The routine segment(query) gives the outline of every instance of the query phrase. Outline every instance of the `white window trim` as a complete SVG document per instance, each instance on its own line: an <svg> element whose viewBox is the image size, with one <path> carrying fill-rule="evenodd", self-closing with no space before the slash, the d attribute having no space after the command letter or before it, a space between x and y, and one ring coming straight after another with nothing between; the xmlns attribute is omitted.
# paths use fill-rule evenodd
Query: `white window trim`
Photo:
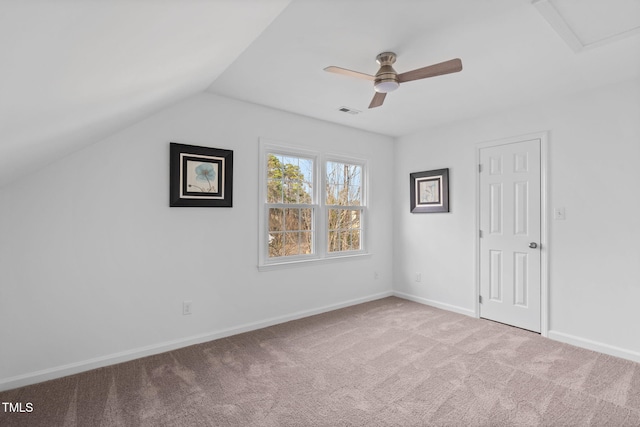
<svg viewBox="0 0 640 427"><path fill-rule="evenodd" d="M322 153L297 146L284 144L276 141L260 138L259 148L258 234L258 269L261 271L307 265L314 263L332 262L340 260L347 260L370 255L368 251L368 187L368 160L335 153ZM266 159L267 153L290 155L313 159L314 163L314 168L313 172L314 184L313 188L314 224L315 237L313 243L313 254L309 255L290 256L271 259L268 256L267 236L268 212L265 208L267 174ZM362 166L362 188L361 250L329 253L327 247L328 225L328 209L324 202L324 193L326 186L326 165L327 161L342 162Z"/></svg>

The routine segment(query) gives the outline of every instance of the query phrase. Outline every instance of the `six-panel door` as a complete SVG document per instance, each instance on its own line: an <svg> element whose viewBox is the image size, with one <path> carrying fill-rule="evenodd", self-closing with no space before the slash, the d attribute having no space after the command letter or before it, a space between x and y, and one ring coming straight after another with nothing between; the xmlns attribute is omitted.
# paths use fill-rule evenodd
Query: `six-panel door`
<svg viewBox="0 0 640 427"><path fill-rule="evenodd" d="M540 174L540 139L514 143L494 146L480 149L480 228L481 232L480 245L480 316L540 333L541 272L540 239L541 231Z"/></svg>

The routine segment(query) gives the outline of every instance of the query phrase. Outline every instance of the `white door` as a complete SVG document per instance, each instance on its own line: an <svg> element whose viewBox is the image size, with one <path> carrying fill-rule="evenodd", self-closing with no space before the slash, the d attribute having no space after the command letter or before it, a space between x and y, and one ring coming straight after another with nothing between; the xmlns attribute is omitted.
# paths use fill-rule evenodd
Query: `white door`
<svg viewBox="0 0 640 427"><path fill-rule="evenodd" d="M489 319L537 332L541 331L541 254L540 250L541 230L541 139L533 139L480 149L480 175L479 179L480 209L480 241L480 316Z"/></svg>

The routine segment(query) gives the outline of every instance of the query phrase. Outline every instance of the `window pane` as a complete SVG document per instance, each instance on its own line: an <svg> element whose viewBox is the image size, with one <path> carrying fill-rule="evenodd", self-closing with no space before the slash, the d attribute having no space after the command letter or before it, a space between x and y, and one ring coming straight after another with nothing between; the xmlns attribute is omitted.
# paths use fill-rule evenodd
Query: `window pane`
<svg viewBox="0 0 640 427"><path fill-rule="evenodd" d="M345 229L360 228L361 210L341 209L328 209L328 229L330 230Z"/></svg>
<svg viewBox="0 0 640 427"><path fill-rule="evenodd" d="M280 231L284 229L284 222L283 209L275 208L269 208L269 231Z"/></svg>
<svg viewBox="0 0 640 427"><path fill-rule="evenodd" d="M294 231L300 230L300 209L285 209L285 229L289 231Z"/></svg>
<svg viewBox="0 0 640 427"><path fill-rule="evenodd" d="M267 160L267 203L282 203L283 197L283 177L284 173L283 169L283 165L280 157L273 154L269 154Z"/></svg>
<svg viewBox="0 0 640 427"><path fill-rule="evenodd" d="M338 184L337 187L337 193L336 204L339 205L348 205L348 200L347 193L345 190L345 185L343 184Z"/></svg>
<svg viewBox="0 0 640 427"><path fill-rule="evenodd" d="M338 228L340 219L339 210L334 209L330 209L328 213L328 229L330 230L334 230Z"/></svg>
<svg viewBox="0 0 640 427"><path fill-rule="evenodd" d="M281 180L283 176L283 166L281 157L277 156L273 154L269 154L268 157L267 178L272 179Z"/></svg>
<svg viewBox="0 0 640 427"><path fill-rule="evenodd" d="M297 195L295 189L295 182L290 179L285 179L283 182L283 198L284 196L283 203L298 203Z"/></svg>
<svg viewBox="0 0 640 427"><path fill-rule="evenodd" d="M269 154L267 162L267 203L313 203L313 160L291 156L285 156L273 154Z"/></svg>
<svg viewBox="0 0 640 427"><path fill-rule="evenodd" d="M300 235L300 254L309 254L313 253L312 248L312 233L310 232L301 232Z"/></svg>
<svg viewBox="0 0 640 427"><path fill-rule="evenodd" d="M303 180L309 183L313 182L313 160L311 159L307 159L301 158L297 160L299 160L299 164L298 165L303 177Z"/></svg>
<svg viewBox="0 0 640 427"><path fill-rule="evenodd" d="M361 210L347 209L329 209L328 214L328 224L329 234L328 251L331 252L355 250L361 250Z"/></svg>
<svg viewBox="0 0 640 427"><path fill-rule="evenodd" d="M312 253L312 232L288 232L284 234L285 243L284 248L284 256L304 255Z"/></svg>
<svg viewBox="0 0 640 427"><path fill-rule="evenodd" d="M290 208L268 208L268 222L269 226L268 233L268 258L313 254L313 227L313 208L308 208L292 207Z"/></svg>
<svg viewBox="0 0 640 427"><path fill-rule="evenodd" d="M303 182L302 185L302 191L300 195L300 203L306 204L310 204L313 202L312 197L312 184L309 180L309 182Z"/></svg>
<svg viewBox="0 0 640 427"><path fill-rule="evenodd" d="M361 204L361 186L357 185L350 185L348 189L348 194L349 192L348 198L349 200L348 204L351 205L356 205L356 206Z"/></svg>
<svg viewBox="0 0 640 427"><path fill-rule="evenodd" d="M299 233L295 232L289 233L285 233L285 251L284 255L287 256L298 255L300 246L299 241Z"/></svg>
<svg viewBox="0 0 640 427"><path fill-rule="evenodd" d="M283 239L283 233L269 233L268 239L269 243L268 242L269 248L269 257L278 257L283 255L283 246L284 248Z"/></svg>
<svg viewBox="0 0 640 427"><path fill-rule="evenodd" d="M282 203L283 197L283 188L281 180L273 179L269 178L267 182L267 203Z"/></svg>
<svg viewBox="0 0 640 427"><path fill-rule="evenodd" d="M361 212L360 210L350 210L348 214L350 216L351 224L352 228L360 228L360 224Z"/></svg>
<svg viewBox="0 0 640 427"><path fill-rule="evenodd" d="M339 232L337 231L330 231L329 234L328 247L328 251L331 252L335 252L340 250L339 243Z"/></svg>
<svg viewBox="0 0 640 427"><path fill-rule="evenodd" d="M312 209L310 208L302 208L304 209L300 209L300 230L303 231L313 231L313 226L312 219L313 221Z"/></svg>
<svg viewBox="0 0 640 427"><path fill-rule="evenodd" d="M360 250L361 248L360 234L360 230L353 230L351 233L350 250Z"/></svg>
<svg viewBox="0 0 640 427"><path fill-rule="evenodd" d="M352 232L348 231L347 230L344 234L344 250L352 250L353 236Z"/></svg>
<svg viewBox="0 0 640 427"><path fill-rule="evenodd" d="M329 185L329 183L333 184L337 183L337 164L334 162L327 162L326 165L326 180Z"/></svg>
<svg viewBox="0 0 640 427"><path fill-rule="evenodd" d="M326 169L326 194L325 203L328 205L340 205L344 206L355 205L360 205L362 200L362 166L343 163L331 162L327 162Z"/></svg>

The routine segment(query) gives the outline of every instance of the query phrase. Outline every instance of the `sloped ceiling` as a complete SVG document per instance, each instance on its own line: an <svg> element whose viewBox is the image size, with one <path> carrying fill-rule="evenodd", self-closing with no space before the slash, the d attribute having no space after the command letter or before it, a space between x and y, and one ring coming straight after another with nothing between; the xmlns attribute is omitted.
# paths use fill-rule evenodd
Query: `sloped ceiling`
<svg viewBox="0 0 640 427"><path fill-rule="evenodd" d="M44 165L80 148L95 142L181 99L203 90L236 59L288 4L291 0L85 0L0 0L0 187L20 177L35 173Z"/></svg>
<svg viewBox="0 0 640 427"><path fill-rule="evenodd" d="M640 76L640 36L634 35L578 52L570 47L534 3L549 2L560 12L585 0L295 0L0 0L0 187L29 174L48 163L107 136L179 100L202 90L391 136L400 136L428 127L580 91ZM373 74L377 69L374 56L389 49L399 55L394 68L400 72L459 57L465 69L459 73L403 84L379 109L366 109L374 93L370 82L324 72L323 67L334 65ZM606 0L608 10L638 0ZM337 111L343 105L363 112L354 116Z"/></svg>

